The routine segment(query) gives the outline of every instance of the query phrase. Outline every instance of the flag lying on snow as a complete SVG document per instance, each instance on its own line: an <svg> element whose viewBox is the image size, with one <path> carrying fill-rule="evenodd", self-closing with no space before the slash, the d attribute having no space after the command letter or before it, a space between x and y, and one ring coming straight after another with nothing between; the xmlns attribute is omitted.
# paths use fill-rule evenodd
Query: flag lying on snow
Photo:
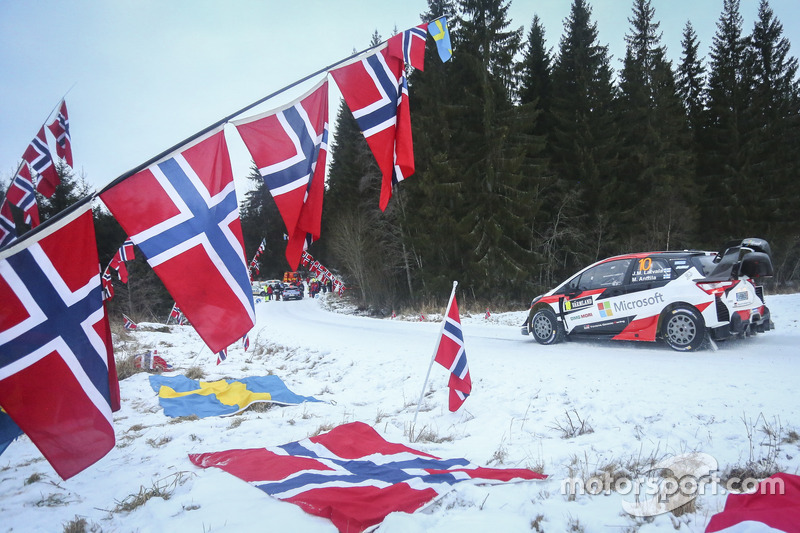
<svg viewBox="0 0 800 533"><path fill-rule="evenodd" d="M221 126L210 133L159 162L109 188L100 197L137 246L201 337L214 353L236 341L254 326L254 307L244 251L238 207L227 147Z"/></svg>
<svg viewBox="0 0 800 533"><path fill-rule="evenodd" d="M381 523L390 512L414 512L439 495L449 491L454 484L464 481L486 484L541 479L547 476L525 469L505 469L483 468L470 463L465 459L442 459L402 445L386 441L372 428L360 421L336 427L328 433L276 447L227 451L189 455L190 460L200 468L216 467L244 480L276 498L296 504L308 513L330 519L340 531L360 531Z"/></svg>
<svg viewBox="0 0 800 533"><path fill-rule="evenodd" d="M237 129L254 160L283 218L288 234L286 258L292 270L296 270L302 254L308 243L319 239L320 235L328 136L328 82L324 80L296 101L280 109L234 122Z"/></svg>
<svg viewBox="0 0 800 533"><path fill-rule="evenodd" d="M436 44L439 55L442 62L447 62L452 56L452 47L446 17L441 17L429 23L428 29Z"/></svg>
<svg viewBox="0 0 800 533"><path fill-rule="evenodd" d="M449 401L449 410L454 413L464 402L471 392L471 381L464 346L463 334L461 326L459 312L454 290L451 297L443 324L442 332L435 353L435 361L448 369L451 373L448 384L450 390Z"/></svg>
<svg viewBox="0 0 800 533"><path fill-rule="evenodd" d="M138 368L145 370L160 371L160 372L169 371L173 369L172 365L166 362L167 361L158 355L157 354L157 350L151 350L153 351L134 356L134 365Z"/></svg>
<svg viewBox="0 0 800 533"><path fill-rule="evenodd" d="M36 185L36 189L43 195L49 199L55 191L56 186L60 184L60 179L53 161L45 136L44 126L43 125L24 153L22 157L30 166L34 172L37 180Z"/></svg>
<svg viewBox="0 0 800 533"><path fill-rule="evenodd" d="M24 221L32 227L38 226L40 222L38 207L35 195L35 190L29 168L27 163L23 163L13 180L6 196L7 200L24 211Z"/></svg>
<svg viewBox="0 0 800 533"><path fill-rule="evenodd" d="M85 201L50 225L47 229L0 252L0 355L0 405L29 437L63 479L70 478L102 458L116 444L111 414L113 406L118 409L119 391L110 339L110 331L102 299L98 257L90 201Z"/></svg>
<svg viewBox="0 0 800 533"><path fill-rule="evenodd" d="M249 377L234 381L222 380L211 382L196 381L183 376L167 377L166 376L150 376L151 387L159 396L159 402L166 416L177 417L195 415L201 418L210 416L233 415L245 409L252 403L267 402L283 405L295 405L308 401L312 402L321 401L309 396L301 396L290 391L279 377L273 375Z"/></svg>
<svg viewBox="0 0 800 533"><path fill-rule="evenodd" d="M773 532L800 533L800 476L783 473L778 473L760 482L754 493L742 494L728 494L723 512L713 515L706 529L706 533L719 532L729 533L766 531Z"/></svg>
<svg viewBox="0 0 800 533"><path fill-rule="evenodd" d="M122 314L124 322L123 327L124 325L124 329L129 330L137 329L138 325L134 322L127 316L124 314Z"/></svg>
<svg viewBox="0 0 800 533"><path fill-rule="evenodd" d="M73 167L73 163L71 147L71 140L68 115L65 101L62 100L58 115L52 123L48 125L48 128L56 139L56 150L57 156L65 160L70 167Z"/></svg>
<svg viewBox="0 0 800 533"><path fill-rule="evenodd" d="M405 76L403 59L393 56L386 47L362 59L330 71L371 149L382 174L382 182L379 206L384 211L392 195L393 186L414 173L414 159L407 85Z"/></svg>

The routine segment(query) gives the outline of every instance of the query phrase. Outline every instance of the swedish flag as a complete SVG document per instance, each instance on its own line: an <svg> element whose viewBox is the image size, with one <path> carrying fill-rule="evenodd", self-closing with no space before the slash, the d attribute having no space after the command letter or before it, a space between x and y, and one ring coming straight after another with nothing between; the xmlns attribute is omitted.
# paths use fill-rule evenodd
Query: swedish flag
<svg viewBox="0 0 800 533"><path fill-rule="evenodd" d="M196 415L201 418L211 416L230 415L240 412L255 402L267 402L285 405L294 405L309 401L321 401L309 396L301 396L290 391L279 377L273 375L249 377L234 381L221 380L212 382L207 382L192 380L184 376L168 376L152 375L149 382L159 397L159 402L167 416L176 417Z"/></svg>
<svg viewBox="0 0 800 533"><path fill-rule="evenodd" d="M437 49L442 62L447 62L452 56L452 47L446 17L441 17L429 23L428 28L428 32L433 38L437 46Z"/></svg>

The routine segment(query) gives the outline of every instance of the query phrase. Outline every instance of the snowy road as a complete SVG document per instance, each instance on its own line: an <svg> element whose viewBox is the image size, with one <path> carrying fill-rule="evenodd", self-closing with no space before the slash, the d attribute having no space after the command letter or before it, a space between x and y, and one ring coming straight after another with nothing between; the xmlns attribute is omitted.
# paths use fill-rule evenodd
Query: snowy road
<svg viewBox="0 0 800 533"><path fill-rule="evenodd" d="M227 362L219 366L190 327L173 327L171 333L137 331L120 348L135 353L155 347L181 373L194 364L203 367L207 380L275 373L295 392L328 401L252 412L225 418L175 421L164 416L144 374L137 374L121 382L123 409L114 415L118 446L94 466L65 482L60 480L25 436L12 444L0 458L0 531L51 531L80 515L106 531L263 531L265 527L295 531L333 531L330 522L307 515L293 505L277 501L221 471L195 469L186 454L284 444L353 420L369 423L388 440L407 444L440 457L464 457L479 465L536 468L551 476L549 480L494 487L459 486L429 508L411 515L394 513L383 523L382 532L531 531L535 522L545 531L567 531L579 524L586 533L612 531L666 532L676 530L702 532L711 515L723 508L724 495L707 494L697 498L695 511L676 517L669 513L642 521L623 512L620 493L572 498L561 493L562 481L571 476L589 477L601 470L633 475L651 461L690 451L707 453L718 462L720 473L761 460L775 461L780 470L796 474L800 468L800 416L795 390L800 372L800 295L767 296L777 330L739 342L721 343L719 352L677 353L662 345L603 342L570 342L544 348L518 333L526 312L461 317L474 392L457 414L447 411L447 371L434 364L416 429L426 438L410 444L408 431L440 327L439 321L380 320L329 312L316 300L259 303L249 353L232 345ZM170 499L154 498L131 512L114 510L116 505L145 488L176 481ZM580 418L589 432L571 437L564 434Z"/></svg>

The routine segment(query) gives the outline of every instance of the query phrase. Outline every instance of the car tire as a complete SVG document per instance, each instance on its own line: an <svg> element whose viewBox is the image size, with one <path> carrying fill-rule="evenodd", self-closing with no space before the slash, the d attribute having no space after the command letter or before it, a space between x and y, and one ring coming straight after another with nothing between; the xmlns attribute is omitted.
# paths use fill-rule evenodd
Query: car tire
<svg viewBox="0 0 800 533"><path fill-rule="evenodd" d="M543 345L549 345L557 343L563 339L564 333L563 327L558 321L554 312L550 309L545 308L540 310L535 313L531 321L530 330L537 342Z"/></svg>
<svg viewBox="0 0 800 533"><path fill-rule="evenodd" d="M683 352L696 351L703 345L706 337L705 323L703 317L694 307L681 305L667 311L663 317L662 326L662 335L668 346L674 350Z"/></svg>

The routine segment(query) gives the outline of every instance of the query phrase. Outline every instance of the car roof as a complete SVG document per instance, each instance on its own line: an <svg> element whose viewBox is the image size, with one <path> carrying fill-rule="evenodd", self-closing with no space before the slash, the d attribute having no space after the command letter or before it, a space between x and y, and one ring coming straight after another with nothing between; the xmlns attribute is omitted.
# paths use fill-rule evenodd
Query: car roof
<svg viewBox="0 0 800 533"><path fill-rule="evenodd" d="M669 259L676 259L694 256L709 255L716 255L716 252L712 252L699 250L684 250L682 251L661 251L639 252L617 255L597 262L597 264L613 260L628 259L636 259L644 257L660 256Z"/></svg>

